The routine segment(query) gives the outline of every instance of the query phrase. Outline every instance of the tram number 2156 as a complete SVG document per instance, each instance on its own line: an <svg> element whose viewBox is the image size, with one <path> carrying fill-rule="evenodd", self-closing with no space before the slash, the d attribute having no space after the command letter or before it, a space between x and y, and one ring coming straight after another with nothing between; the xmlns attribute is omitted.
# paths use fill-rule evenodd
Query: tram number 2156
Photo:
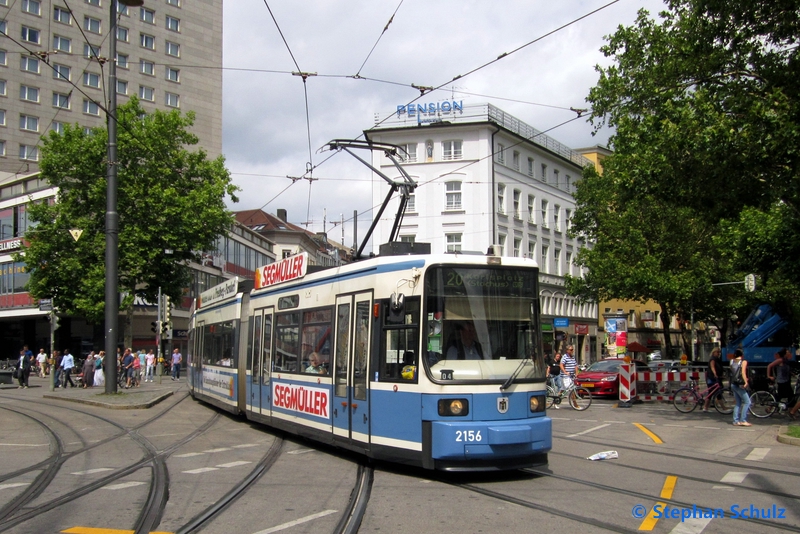
<svg viewBox="0 0 800 534"><path fill-rule="evenodd" d="M456 430L456 442L478 442L482 441L482 436L480 430Z"/></svg>

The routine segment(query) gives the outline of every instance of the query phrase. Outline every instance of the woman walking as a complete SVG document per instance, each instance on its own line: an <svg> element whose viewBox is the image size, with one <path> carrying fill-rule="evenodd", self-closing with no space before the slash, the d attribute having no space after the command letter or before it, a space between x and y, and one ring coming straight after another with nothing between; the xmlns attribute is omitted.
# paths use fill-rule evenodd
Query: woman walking
<svg viewBox="0 0 800 534"><path fill-rule="evenodd" d="M94 364L94 385L99 387L104 385L104 377L103 366L105 351L100 351L95 359Z"/></svg>
<svg viewBox="0 0 800 534"><path fill-rule="evenodd" d="M750 399L747 391L749 384L747 369L747 361L743 359L743 351L737 348L734 353L734 358L730 364L730 382L732 391L735 396L735 406L733 412L733 426L752 426L747 420L747 415L750 405Z"/></svg>
<svg viewBox="0 0 800 534"><path fill-rule="evenodd" d="M84 389L93 387L94 383L93 377L95 364L94 363L94 351L91 351L85 360L82 367L82 380Z"/></svg>

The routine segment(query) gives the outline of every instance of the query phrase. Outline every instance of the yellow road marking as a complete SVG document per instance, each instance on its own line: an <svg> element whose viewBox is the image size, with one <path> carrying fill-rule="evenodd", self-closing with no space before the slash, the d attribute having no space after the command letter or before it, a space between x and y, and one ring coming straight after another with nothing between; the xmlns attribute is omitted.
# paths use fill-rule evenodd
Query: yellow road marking
<svg viewBox="0 0 800 534"><path fill-rule="evenodd" d="M648 429L642 425L638 423L632 423L641 430L657 444L662 444L663 442L658 436Z"/></svg>
<svg viewBox="0 0 800 534"><path fill-rule="evenodd" d="M107 528L79 527L74 527L61 531L62 533L71 534L135 534L134 530L111 529ZM170 532L154 531L149 534L174 534Z"/></svg>
<svg viewBox="0 0 800 534"><path fill-rule="evenodd" d="M658 502L650 511L647 517L643 520L638 529L641 531L652 531L659 520L655 516L655 507L660 505L660 509L663 510L667 503L662 502ZM663 499L671 499L677 482L677 476L667 476L667 477L661 491L660 496Z"/></svg>

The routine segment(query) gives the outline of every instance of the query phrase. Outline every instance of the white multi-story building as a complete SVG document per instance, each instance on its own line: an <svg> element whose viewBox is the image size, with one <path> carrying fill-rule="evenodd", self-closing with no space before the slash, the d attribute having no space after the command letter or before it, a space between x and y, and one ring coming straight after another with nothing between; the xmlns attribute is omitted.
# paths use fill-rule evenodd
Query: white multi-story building
<svg viewBox="0 0 800 534"><path fill-rule="evenodd" d="M572 260L584 242L567 234L574 207L574 183L581 178L583 167L594 164L588 158L490 104L467 106L458 101L399 106L392 118L379 122L364 134L370 142L400 145L403 167L418 185L410 199L399 231L400 241L429 242L433 252L486 252L491 245L498 245L503 256L526 257L536 261L540 268L541 311L550 334L546 336L546 350L557 350L565 342L578 344L582 359L588 359L595 342L598 309L596 303L580 303L564 291L564 274L581 275ZM392 207L385 212L372 237L373 248L388 240L394 221ZM371 164L389 177L401 177L389 158L377 150ZM376 175L373 180L373 205L381 205L388 191L387 183Z"/></svg>

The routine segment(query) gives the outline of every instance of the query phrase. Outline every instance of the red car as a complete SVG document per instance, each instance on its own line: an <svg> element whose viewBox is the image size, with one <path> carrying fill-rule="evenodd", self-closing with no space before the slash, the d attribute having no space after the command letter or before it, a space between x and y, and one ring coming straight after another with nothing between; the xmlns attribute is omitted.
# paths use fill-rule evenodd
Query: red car
<svg viewBox="0 0 800 534"><path fill-rule="evenodd" d="M586 388L594 395L605 395L618 397L619 391L619 371L620 365L625 361L621 358L608 358L594 363L588 368L577 376L575 381L578 386ZM636 360L630 362L635 364L637 373L651 370L644 361Z"/></svg>

